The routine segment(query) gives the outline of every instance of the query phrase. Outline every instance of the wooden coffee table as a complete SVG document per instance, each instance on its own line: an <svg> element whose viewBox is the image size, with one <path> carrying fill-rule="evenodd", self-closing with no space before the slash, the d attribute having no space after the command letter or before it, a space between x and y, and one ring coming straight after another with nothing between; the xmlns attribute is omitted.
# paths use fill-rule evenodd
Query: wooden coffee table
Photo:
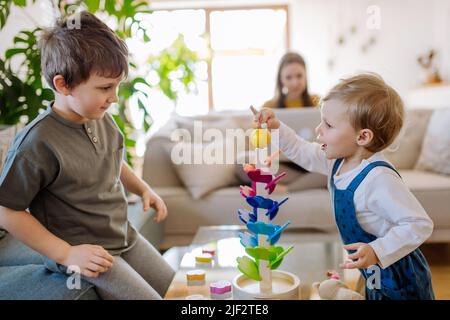
<svg viewBox="0 0 450 320"><path fill-rule="evenodd" d="M184 299L193 295L201 295L206 299L210 299L209 284L221 280L227 280L231 282L240 273L237 267L236 257L246 255L244 248L240 243L238 233L247 229L240 226L207 226L199 228L190 246L176 249L184 251L179 268L166 294L165 299ZM285 257L279 269L290 272L298 276L301 284L299 296L303 299L311 299L311 286L313 282L325 280L327 270L338 270L345 281L345 276L339 268L339 264L343 261L345 253L342 247L341 239L337 235L311 230L288 229L282 235L279 245L286 247L293 245L294 249ZM212 267L207 268L196 266L195 257L202 252L202 248L211 245L216 246L216 253ZM187 286L186 271L203 268L206 272L206 284L201 286Z"/></svg>

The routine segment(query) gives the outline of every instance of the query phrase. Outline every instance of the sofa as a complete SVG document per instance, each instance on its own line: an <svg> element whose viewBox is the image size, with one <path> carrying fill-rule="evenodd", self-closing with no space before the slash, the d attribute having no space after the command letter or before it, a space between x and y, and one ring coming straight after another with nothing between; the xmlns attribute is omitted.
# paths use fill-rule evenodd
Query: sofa
<svg viewBox="0 0 450 320"><path fill-rule="evenodd" d="M144 157L143 170L143 179L149 183L164 200L167 205L169 212L165 225L162 247L180 246L189 244L198 227L202 225L225 225L240 224L236 213L238 208L242 208L244 203L239 191L239 185L245 183L242 179L242 164L234 164L234 177L231 177L229 166L224 164L222 170L217 165L211 170L206 166L191 165L193 171L189 173L190 165L182 167L171 160L172 153L178 142L173 141L175 129L182 129L193 135L194 121L201 121L204 128L214 128L223 132L227 128L237 128L246 129L251 128L252 115L249 111L213 113L203 116L184 118L175 115L149 139ZM450 175L431 171L430 168L424 169L417 165L423 148L423 141L428 129L428 124L435 111L428 109L413 109L407 110L404 128L397 140L385 153L399 171L404 181L424 207L434 223L434 231L428 242L450 242ZM329 233L337 233L332 210L330 196L327 190L325 177L314 173L305 172L300 168L292 170L292 164L283 156L280 160L280 169L287 168L297 177L288 185L284 185L281 194L274 194L272 199L279 200L287 192L289 199L281 209L286 218L291 221L290 229L311 230ZM320 121L320 111L316 108L303 108L301 109L280 109L276 111L278 117L305 138L311 140L315 138L314 128ZM202 176L203 183L207 184L219 179L227 181L227 184L199 196L198 190L203 186L191 186L191 180L198 180L198 175ZM219 175L227 171L230 175L229 180ZM444 165L450 166L450 160ZM190 139L186 143L193 143Z"/></svg>
<svg viewBox="0 0 450 320"><path fill-rule="evenodd" d="M49 271L45 266L41 255L28 247L8 234L2 231L0 235L0 300L94 300L99 299L94 287L82 279L80 288L74 289L68 289L67 282L68 278L66 275ZM154 211L143 212L142 205L139 201L129 204L128 210L129 220L140 233L156 247L159 247L162 237L162 226L154 223L152 218Z"/></svg>

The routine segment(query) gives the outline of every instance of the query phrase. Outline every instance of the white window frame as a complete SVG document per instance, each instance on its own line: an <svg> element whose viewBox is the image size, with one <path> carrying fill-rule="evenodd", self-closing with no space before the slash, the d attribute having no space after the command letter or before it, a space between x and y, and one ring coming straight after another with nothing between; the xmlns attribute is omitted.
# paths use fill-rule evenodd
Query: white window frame
<svg viewBox="0 0 450 320"><path fill-rule="evenodd" d="M205 32L207 39L211 39L211 29L210 25L211 19L211 15L213 12L222 11L249 10L259 10L263 9L280 10L284 10L286 13L286 20L284 28L285 32L285 49L287 52L290 48L290 32L289 28L290 24L289 18L290 14L288 4L278 5L253 5L231 6L216 7L216 6L207 7L185 6L166 8L158 7L160 8L152 8L153 11L167 11L169 12L181 10L205 10ZM215 56L215 52L212 48L209 40L207 44L210 55L210 59L207 60L208 70L208 106L209 112L214 111L213 86L212 65L213 56ZM252 54L247 50L227 50L227 54L239 55Z"/></svg>

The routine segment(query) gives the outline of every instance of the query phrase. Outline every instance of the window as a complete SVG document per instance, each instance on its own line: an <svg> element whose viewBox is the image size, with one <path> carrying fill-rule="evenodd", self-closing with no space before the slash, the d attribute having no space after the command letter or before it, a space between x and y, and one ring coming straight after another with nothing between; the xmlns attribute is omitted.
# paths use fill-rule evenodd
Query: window
<svg viewBox="0 0 450 320"><path fill-rule="evenodd" d="M129 46L139 63L139 52L156 54L169 46L181 33L184 37L186 45L208 61L200 64L196 72L196 77L198 86L196 92L186 93L180 90L176 106L160 92L155 90L151 95L149 108L154 121L151 131L156 130L168 120L173 109L180 115L194 115L205 114L211 111L240 110L248 108L252 104L258 107L273 96L275 85L275 78L279 60L288 48L288 6L262 6L260 7L183 9L155 10L146 20L151 41L146 44L129 42ZM147 80L151 83L154 76L150 70Z"/></svg>
<svg viewBox="0 0 450 320"><path fill-rule="evenodd" d="M217 111L247 109L251 104L259 106L273 95L278 61L287 48L287 32L286 28L287 8L268 8L266 9L244 9L214 10L210 11L211 66L211 78L209 84L212 88L212 96L209 101L212 108Z"/></svg>

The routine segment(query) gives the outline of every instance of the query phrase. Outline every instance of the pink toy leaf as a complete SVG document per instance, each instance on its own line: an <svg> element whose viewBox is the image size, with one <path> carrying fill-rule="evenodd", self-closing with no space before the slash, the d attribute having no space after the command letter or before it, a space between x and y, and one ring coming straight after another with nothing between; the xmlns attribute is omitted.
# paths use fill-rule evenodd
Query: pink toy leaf
<svg viewBox="0 0 450 320"><path fill-rule="evenodd" d="M252 170L247 172L248 177L253 181L256 182L268 183L272 181L272 174L267 172L265 172L260 169L255 169L257 170Z"/></svg>

